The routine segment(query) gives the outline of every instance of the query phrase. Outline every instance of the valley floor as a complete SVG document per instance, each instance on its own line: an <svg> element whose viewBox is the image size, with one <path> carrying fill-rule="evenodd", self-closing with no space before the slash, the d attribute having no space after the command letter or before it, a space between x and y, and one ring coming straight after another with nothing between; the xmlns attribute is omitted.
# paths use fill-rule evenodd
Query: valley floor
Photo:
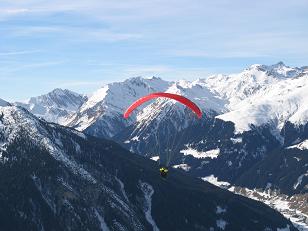
<svg viewBox="0 0 308 231"><path fill-rule="evenodd" d="M270 189L265 190L255 189L253 190L246 188L236 186L232 186L227 182L218 181L217 178L213 176L206 177L202 179L222 188L228 189L230 191L235 193L255 200L260 201L268 205L274 209L278 211L291 221L300 231L308 231L308 194L295 195L291 197Z"/></svg>

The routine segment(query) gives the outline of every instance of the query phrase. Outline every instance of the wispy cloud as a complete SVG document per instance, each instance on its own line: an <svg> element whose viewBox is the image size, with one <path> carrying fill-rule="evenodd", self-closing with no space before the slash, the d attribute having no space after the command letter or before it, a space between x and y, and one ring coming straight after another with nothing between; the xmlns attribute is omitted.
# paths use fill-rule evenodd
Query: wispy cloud
<svg viewBox="0 0 308 231"><path fill-rule="evenodd" d="M1 73L2 75L6 74L10 74L16 72L27 70L31 70L33 71L37 69L49 67L54 66L61 65L67 62L68 61L61 60L63 61L51 61L26 63L24 64L16 63L10 66L5 66L0 68Z"/></svg>
<svg viewBox="0 0 308 231"><path fill-rule="evenodd" d="M23 55L37 53L39 53L43 51L41 50L23 50L19 51L12 51L0 52L0 56L8 56Z"/></svg>
<svg viewBox="0 0 308 231"><path fill-rule="evenodd" d="M110 29L90 28L80 27L58 26L29 26L21 27L17 26L11 28L7 30L6 36L11 37L45 37L53 34L59 36L55 39L68 39L76 41L86 41L93 40L100 41L113 42L129 40L133 40L135 41L143 37L141 34L133 33L127 33L117 32Z"/></svg>
<svg viewBox="0 0 308 231"><path fill-rule="evenodd" d="M308 0L285 1L277 0L260 0L256 1L238 0L222 0L216 1L192 0L111 0L55 0L51 1L31 0L1 0L0 5L0 74L2 79L6 76L6 84L0 84L0 92L3 93L7 84L15 87L18 79L22 90L30 81L34 88L39 89L43 85L47 88L57 85L71 87L75 89L93 89L102 81L112 81L138 75L147 76L157 75L169 79L205 77L213 73L227 73L238 71L253 63L274 63L282 59L291 65L304 66L308 59L308 29ZM54 80L56 76L59 80L64 78L63 82L58 81L53 85L47 86L48 81ZM36 54L40 50L45 51Z"/></svg>
<svg viewBox="0 0 308 231"><path fill-rule="evenodd" d="M30 68L40 68L45 67L58 65L66 63L66 61L50 61L46 62L40 62L27 64L23 65L20 67L21 69Z"/></svg>
<svg viewBox="0 0 308 231"><path fill-rule="evenodd" d="M179 49L181 50L167 51L166 54L168 55L177 57L196 58L218 58L216 59L223 58L250 58L265 57L269 57L270 55L265 52L257 52L252 50L250 51L242 49L219 51L212 51L208 52L200 50L196 50L192 49L183 50Z"/></svg>
<svg viewBox="0 0 308 231"><path fill-rule="evenodd" d="M30 10L26 8L9 8L7 9L0 9L0 14L14 15L21 14L27 12L31 11Z"/></svg>
<svg viewBox="0 0 308 231"><path fill-rule="evenodd" d="M184 48L177 47L176 49L166 49L163 54L176 57L211 58L260 58L273 57L279 55L287 56L288 57L295 56L299 57L306 56L308 49L306 45L306 38L308 38L308 31L255 31L244 34L239 33L227 38L218 35L215 41L210 37L205 36L209 42L200 42L196 44L185 44ZM201 36L199 41L202 41Z"/></svg>

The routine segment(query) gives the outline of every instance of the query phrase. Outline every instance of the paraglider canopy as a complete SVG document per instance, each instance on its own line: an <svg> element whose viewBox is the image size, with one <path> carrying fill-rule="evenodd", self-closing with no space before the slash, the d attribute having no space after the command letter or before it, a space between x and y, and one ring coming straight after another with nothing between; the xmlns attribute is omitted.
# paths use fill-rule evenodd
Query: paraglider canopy
<svg viewBox="0 0 308 231"><path fill-rule="evenodd" d="M159 92L155 93L153 93L140 98L131 105L129 107L125 112L124 114L124 118L128 118L133 111L138 107L144 103L154 98L162 97L172 99L177 101L183 104L189 108L196 114L199 119L202 117L202 112L198 106L194 103L185 97L183 96L171 93Z"/></svg>
<svg viewBox="0 0 308 231"><path fill-rule="evenodd" d="M162 97L171 99L176 100L176 101L181 103L192 110L197 116L200 119L202 116L202 112L198 106L190 100L183 96L171 93L159 92L155 93L153 93L140 98L128 107L124 114L124 118L128 118L133 111L138 107L144 103L154 98ZM170 144L168 140L167 142L167 149L164 150L165 154L163 157L161 154L160 145L158 145L158 152L160 158L160 162L161 166L160 169L160 175L164 178L166 178L168 174L168 167L170 162L173 155L173 152L171 148L170 149ZM160 132L157 132L154 134L157 142L157 145L162 139L159 138L159 136ZM171 147L173 147L173 146L176 141L176 135L174 135Z"/></svg>

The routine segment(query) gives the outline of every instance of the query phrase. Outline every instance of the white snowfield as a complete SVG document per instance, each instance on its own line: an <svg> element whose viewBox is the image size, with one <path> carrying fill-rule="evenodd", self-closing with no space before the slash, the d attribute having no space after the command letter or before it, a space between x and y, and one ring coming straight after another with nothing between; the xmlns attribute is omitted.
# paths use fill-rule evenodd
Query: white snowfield
<svg viewBox="0 0 308 231"><path fill-rule="evenodd" d="M249 130L251 124L258 126L265 124L271 125L273 129L281 129L285 121L289 121L296 124L302 124L308 121L308 74L306 68L292 68L287 66L280 62L272 66L258 65L254 65L239 74L227 76L220 75L212 76L206 80L207 86L214 90L223 98L229 101L227 107L229 111L216 117L226 121L231 121L235 123L236 132L241 132Z"/></svg>

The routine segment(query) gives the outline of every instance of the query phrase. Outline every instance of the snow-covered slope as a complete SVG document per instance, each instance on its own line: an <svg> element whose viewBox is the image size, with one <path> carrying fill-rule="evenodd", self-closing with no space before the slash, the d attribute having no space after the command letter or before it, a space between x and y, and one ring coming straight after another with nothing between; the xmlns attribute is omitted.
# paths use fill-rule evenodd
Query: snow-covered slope
<svg viewBox="0 0 308 231"><path fill-rule="evenodd" d="M49 134L48 130L44 128L43 123L39 120L33 115L27 111L14 106L8 106L6 107L0 107L0 112L3 116L0 122L0 127L2 142L2 149L0 149L0 157L3 157L2 161L0 161L5 163L7 158L2 156L3 151L6 151L6 147L16 140L20 134L27 134L27 136L31 138L31 142L44 148L57 160L69 168L75 173L91 181L96 182L89 174L76 164L73 160L69 160L68 156L58 147L62 144L57 143L57 139ZM79 136L84 136L81 132Z"/></svg>
<svg viewBox="0 0 308 231"><path fill-rule="evenodd" d="M216 112L218 115L226 111L225 107L227 102L216 95L207 88L202 80L197 80L192 82L184 80L180 80L171 84L169 88L165 92L172 93L182 95L188 98L194 102L200 107L203 112ZM162 99L158 99L138 113L137 122L146 122L141 120L144 118L151 117L151 118L164 117L164 112L170 111L170 108L185 117L184 110L186 113L186 107L173 100L161 98Z"/></svg>
<svg viewBox="0 0 308 231"><path fill-rule="evenodd" d="M220 75L212 76L205 80L207 87L215 91L219 96L228 101L227 107L229 112L216 116L222 120L234 122L237 132L241 132L250 130L250 125L260 126L268 123L274 130L280 130L286 121L289 121L296 124L305 124L308 120L308 97L306 92L308 92L308 73L306 68L292 68L287 66L281 62L271 66L261 65L253 65L241 73L228 76Z"/></svg>
<svg viewBox="0 0 308 231"><path fill-rule="evenodd" d="M304 73L304 69L295 67L296 68L291 68L287 66L284 63L280 62L271 66L256 64L252 65L246 69L242 72L237 74L225 75L215 75L208 77L205 81L206 86L220 96L229 101L228 104L228 108L231 110L237 108L237 104L242 101L256 94L256 93L266 91L267 87L271 85L275 84L280 81L292 78Z"/></svg>
<svg viewBox="0 0 308 231"><path fill-rule="evenodd" d="M67 89L63 90L58 88L47 94L36 97L31 98L25 102L16 102L16 104L25 108L37 116L45 119L50 122L55 122L61 124L65 124L67 119L78 110L80 106L84 103L87 97L68 90Z"/></svg>

